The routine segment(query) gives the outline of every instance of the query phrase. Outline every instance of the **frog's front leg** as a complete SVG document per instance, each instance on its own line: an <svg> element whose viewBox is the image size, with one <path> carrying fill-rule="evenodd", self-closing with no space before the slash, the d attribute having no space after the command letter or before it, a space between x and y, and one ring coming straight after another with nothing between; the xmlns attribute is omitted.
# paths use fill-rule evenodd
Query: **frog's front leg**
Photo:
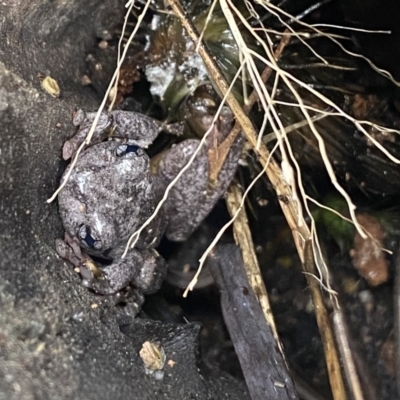
<svg viewBox="0 0 400 400"><path fill-rule="evenodd" d="M116 110L111 112L111 115L113 119L113 131L111 137L121 139L128 142L130 144L143 148L147 148L156 138L161 131L164 131L170 134L178 136L183 133L183 124L179 122L168 124L139 113L127 111Z"/></svg>
<svg viewBox="0 0 400 400"><path fill-rule="evenodd" d="M128 252L125 258L116 259L112 264L102 268L102 276L98 278L93 277L93 280L86 280L85 285L89 287L99 294L106 295L114 294L131 284L143 294L149 294L153 293L159 289L166 275L167 269L167 265L165 261L155 250L151 249L138 250L134 249Z"/></svg>
<svg viewBox="0 0 400 400"><path fill-rule="evenodd" d="M212 209L218 200L226 191L236 171L243 146L244 137L240 134L234 141L215 182L212 184L209 179L210 175L209 167L208 151L205 147L201 148L190 166L182 175L172 188L165 205L168 222L166 233L168 239L174 241L182 241L188 238ZM198 148L200 142L196 140L185 140L172 148L160 162L159 175L167 182L171 182L188 162Z"/></svg>
<svg viewBox="0 0 400 400"><path fill-rule="evenodd" d="M102 112L91 139L90 145L104 141L109 137L114 137L123 140L132 145L144 148L151 144L160 132L165 126L159 121L142 114L134 112L115 110L110 113ZM95 112L86 113L82 110L78 110L73 117L73 124L79 128L75 136L65 142L63 149L63 159L69 159L74 155L78 148L85 140L89 132L97 113Z"/></svg>
<svg viewBox="0 0 400 400"><path fill-rule="evenodd" d="M76 134L70 139L64 143L62 154L64 160L71 158L86 138L89 132L96 115L96 112L87 113L80 109L73 113L73 124L79 128ZM99 120L94 131L91 143L98 143L104 140L107 136L107 132L110 131L113 124L113 119L110 114L104 112L100 114Z"/></svg>

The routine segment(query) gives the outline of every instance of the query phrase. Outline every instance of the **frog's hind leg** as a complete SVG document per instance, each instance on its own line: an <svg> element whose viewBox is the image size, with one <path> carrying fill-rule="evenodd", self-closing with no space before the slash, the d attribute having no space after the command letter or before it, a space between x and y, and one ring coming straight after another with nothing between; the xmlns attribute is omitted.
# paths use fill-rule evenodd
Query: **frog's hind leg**
<svg viewBox="0 0 400 400"><path fill-rule="evenodd" d="M240 134L234 141L215 182L211 183L209 179L209 166L208 153L205 147L200 150L190 166L182 175L172 188L165 207L168 218L168 225L166 231L167 239L174 241L182 241L188 238L212 209L218 200L226 191L236 171L239 159L242 151L244 139ZM180 143L170 150L160 164L160 172L167 180L172 181L187 163L199 146L199 140L187 140Z"/></svg>

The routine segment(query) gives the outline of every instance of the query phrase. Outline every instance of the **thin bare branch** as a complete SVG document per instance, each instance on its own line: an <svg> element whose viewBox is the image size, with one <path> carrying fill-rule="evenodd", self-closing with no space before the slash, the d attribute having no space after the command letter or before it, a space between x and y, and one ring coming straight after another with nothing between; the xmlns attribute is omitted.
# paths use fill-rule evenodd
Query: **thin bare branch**
<svg viewBox="0 0 400 400"><path fill-rule="evenodd" d="M237 216L233 223L233 230L236 244L241 248L243 256L244 264L249 282L260 304L263 311L264 317L271 328L274 336L278 344L281 353L284 359L282 346L280 342L275 323L271 310L267 292L261 273L250 229L248 223L247 215L244 207L242 207L243 199L243 193L237 184L233 183L228 190L226 197L226 203L231 217Z"/></svg>
<svg viewBox="0 0 400 400"><path fill-rule="evenodd" d="M316 313L316 317L320 332L324 348L326 361L328 370L328 374L332 390L332 393L335 400L346 400L347 397L341 372L340 363L333 332L328 313L326 309L320 288L320 283L315 278L314 253L312 247L312 242L308 241L305 246L306 247L305 254L304 268L307 274L305 275L311 292Z"/></svg>

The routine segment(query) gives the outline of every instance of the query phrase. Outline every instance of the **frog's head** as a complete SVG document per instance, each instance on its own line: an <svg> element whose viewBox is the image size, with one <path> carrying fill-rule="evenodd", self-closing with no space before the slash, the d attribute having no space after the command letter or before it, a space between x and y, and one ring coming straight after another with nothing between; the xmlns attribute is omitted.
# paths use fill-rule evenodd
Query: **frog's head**
<svg viewBox="0 0 400 400"><path fill-rule="evenodd" d="M101 208L98 213L93 208L91 203L87 204L81 201L81 196L77 199L78 196L71 196L67 198L61 195L59 200L60 208L60 212L65 230L73 237L78 239L81 247L89 254L100 256L107 256L112 249L118 246L119 239L110 213L103 212L104 208Z"/></svg>
<svg viewBox="0 0 400 400"><path fill-rule="evenodd" d="M118 248L136 228L137 224L141 223L143 215L144 205L150 202L152 178L149 171L150 167L149 157L142 149L132 145L113 142L103 142L87 149L81 155L65 186L59 196L59 208L64 227L69 234L79 239L81 246L87 253L95 255L108 256Z"/></svg>

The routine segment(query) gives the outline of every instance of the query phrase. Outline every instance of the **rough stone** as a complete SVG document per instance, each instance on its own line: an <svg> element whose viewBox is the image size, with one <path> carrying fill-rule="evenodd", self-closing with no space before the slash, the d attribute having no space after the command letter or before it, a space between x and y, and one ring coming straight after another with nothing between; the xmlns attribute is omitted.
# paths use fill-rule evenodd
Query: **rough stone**
<svg viewBox="0 0 400 400"><path fill-rule="evenodd" d="M55 254L54 241L63 234L56 203L49 204L45 202L56 188L65 165L61 158L61 147L66 138L72 135L71 113L76 107L93 110L99 103L90 90L78 84L84 70L86 55L99 38L106 37L120 18L124 1L111 0L65 1L3 1L0 6L0 308L0 400L67 399L244 399L248 396L243 386L232 380L208 376L197 367L198 324L168 325L149 320L134 319L80 285L79 277ZM146 374L138 352L146 340L160 341L165 349L167 358L176 362L173 367L166 365L164 380L157 380ZM61 98L53 98L41 88L37 74L48 72L61 86Z"/></svg>

